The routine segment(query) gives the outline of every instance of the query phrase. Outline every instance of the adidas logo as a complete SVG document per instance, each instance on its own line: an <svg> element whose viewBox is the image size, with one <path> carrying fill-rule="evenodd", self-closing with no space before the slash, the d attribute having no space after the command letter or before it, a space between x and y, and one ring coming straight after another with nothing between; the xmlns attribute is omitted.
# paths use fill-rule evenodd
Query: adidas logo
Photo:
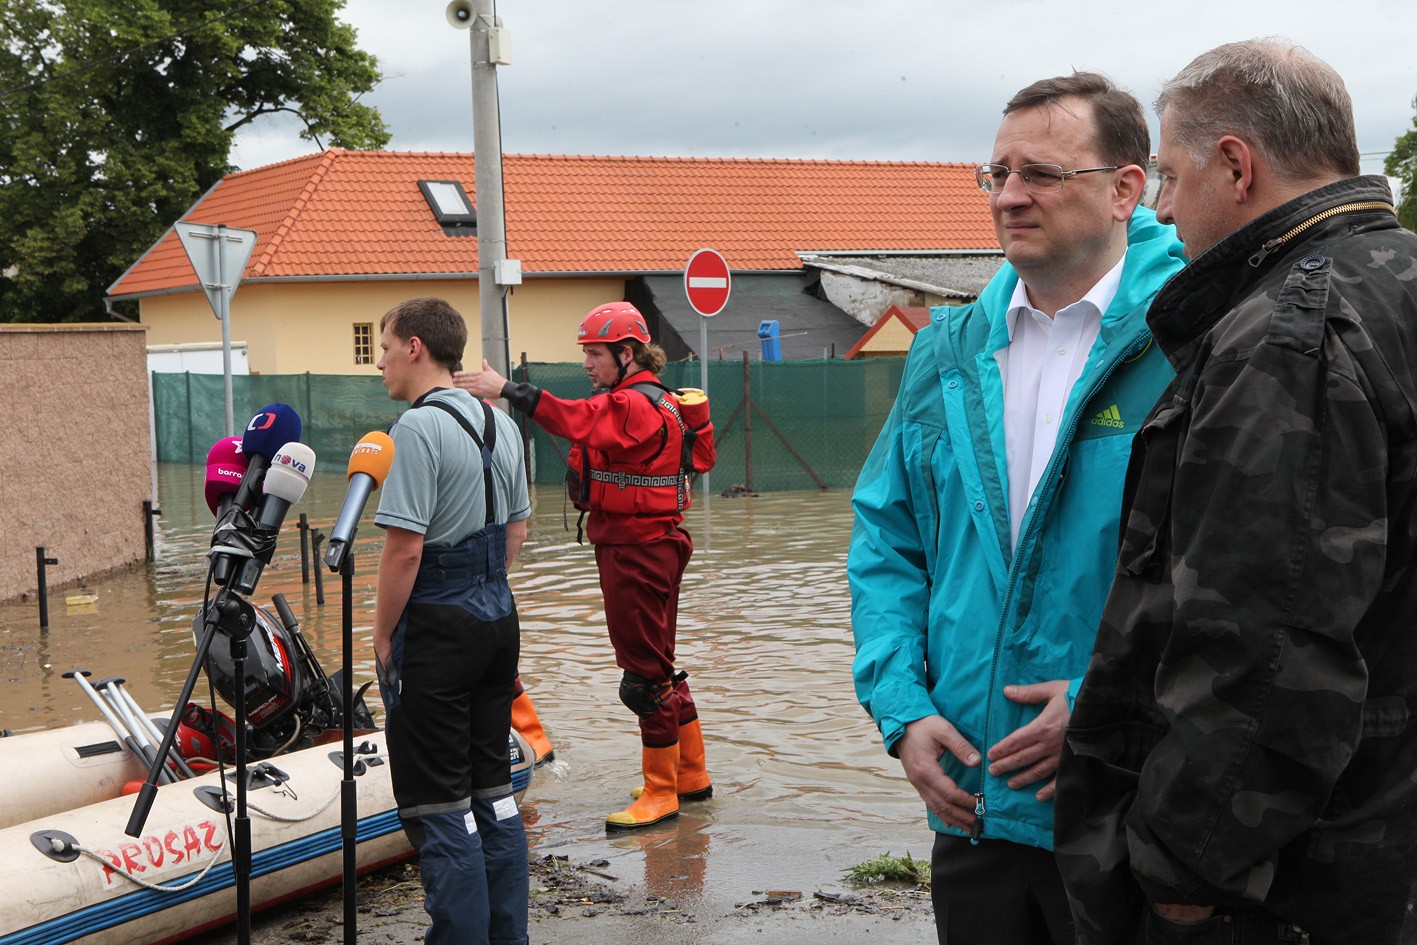
<svg viewBox="0 0 1417 945"><path fill-rule="evenodd" d="M1125 424L1120 415L1117 405L1114 404L1099 413L1089 422L1094 425L1109 427L1120 429L1125 429Z"/></svg>

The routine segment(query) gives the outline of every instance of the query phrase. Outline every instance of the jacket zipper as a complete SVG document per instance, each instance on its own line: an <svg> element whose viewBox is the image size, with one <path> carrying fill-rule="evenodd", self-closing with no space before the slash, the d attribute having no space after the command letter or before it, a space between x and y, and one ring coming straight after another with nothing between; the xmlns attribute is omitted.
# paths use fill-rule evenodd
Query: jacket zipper
<svg viewBox="0 0 1417 945"><path fill-rule="evenodd" d="M984 728L984 740L987 747L992 721L992 700L996 685L999 657L1007 625L1011 601L1017 582L1019 557L1015 547L994 647L988 686L986 692L986 712ZM1084 413L1082 409L1103 387L1121 364L1145 350L1151 339L1143 338L1134 342L1108 365L1101 377L1085 394L1064 438L1058 441L1070 446L1077 427ZM981 780L979 792L974 794L976 801L975 820L970 837L972 844L976 844L984 829L985 803L985 789L990 776L987 769L988 760L986 755L981 760ZM1055 451L1040 486L1050 486L1057 476L1060 467L1059 458L1063 452ZM1031 515L1028 527L1017 547L1026 547L1035 530L1038 518Z"/></svg>
<svg viewBox="0 0 1417 945"><path fill-rule="evenodd" d="M1258 267L1268 255L1294 237L1320 222L1345 212L1361 210L1385 210L1396 213L1392 205L1382 201L1364 201L1335 206L1319 213L1279 236L1266 241L1248 260L1251 267Z"/></svg>
<svg viewBox="0 0 1417 945"><path fill-rule="evenodd" d="M985 796L982 791L973 795L976 799L975 816L975 821L970 832L970 841L971 845L977 845L982 834L984 822L985 808Z"/></svg>

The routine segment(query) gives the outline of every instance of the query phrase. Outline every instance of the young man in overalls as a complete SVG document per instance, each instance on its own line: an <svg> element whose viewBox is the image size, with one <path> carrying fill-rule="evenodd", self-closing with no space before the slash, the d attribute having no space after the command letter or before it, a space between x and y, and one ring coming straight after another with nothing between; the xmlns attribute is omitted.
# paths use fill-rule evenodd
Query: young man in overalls
<svg viewBox="0 0 1417 945"><path fill-rule="evenodd" d="M380 370L391 398L412 404L391 430L396 452L374 522L387 530L378 575L374 642L385 709L392 780L401 822L418 855L431 923L424 940L427 945L525 945L527 939L528 863L523 821L512 793L507 735L519 652L519 624L506 570L525 538L530 506L520 437L510 417L452 387L452 372L461 359L468 335L462 316L441 299L415 298L392 308L382 319Z"/></svg>

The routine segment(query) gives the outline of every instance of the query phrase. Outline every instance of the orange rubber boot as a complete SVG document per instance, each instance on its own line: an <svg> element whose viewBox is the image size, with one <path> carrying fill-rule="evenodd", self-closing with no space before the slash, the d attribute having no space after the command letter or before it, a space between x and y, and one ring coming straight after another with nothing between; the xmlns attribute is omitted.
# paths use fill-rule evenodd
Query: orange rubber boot
<svg viewBox="0 0 1417 945"><path fill-rule="evenodd" d="M678 798L681 803L706 800L712 797L713 791L711 780L706 768L705 751L700 722L698 718L680 726L680 753L677 783ZM631 789L631 797L639 798L643 792L643 785Z"/></svg>
<svg viewBox="0 0 1417 945"><path fill-rule="evenodd" d="M711 780L706 767L705 748L699 718L680 727L680 754L677 783L677 791L680 801L698 801L710 798L713 792Z"/></svg>
<svg viewBox="0 0 1417 945"><path fill-rule="evenodd" d="M524 737L535 753L535 765L554 760L554 750L543 728L529 695L524 691L514 698L511 707L511 725Z"/></svg>
<svg viewBox="0 0 1417 945"><path fill-rule="evenodd" d="M677 777L680 753L679 744L661 748L643 747L642 752L642 766L644 781L644 789L639 797L626 809L610 815L606 822L607 831L620 831L640 829L677 817L679 812L677 789Z"/></svg>

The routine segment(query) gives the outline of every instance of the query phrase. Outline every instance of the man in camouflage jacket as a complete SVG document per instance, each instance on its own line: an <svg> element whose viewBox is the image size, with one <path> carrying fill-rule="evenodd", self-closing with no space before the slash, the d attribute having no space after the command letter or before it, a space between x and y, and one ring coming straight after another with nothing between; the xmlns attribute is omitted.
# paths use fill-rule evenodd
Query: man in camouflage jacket
<svg viewBox="0 0 1417 945"><path fill-rule="evenodd" d="M1147 320L1178 375L1138 433L1127 478L1117 574L1069 727L1058 779L1055 840L1081 943L1228 942L1397 943L1417 867L1417 446L1417 237L1398 226L1384 179L1359 176L1350 102L1337 74L1301 49L1265 41L1233 44L1202 55L1162 90L1159 219L1175 222L1193 263L1161 290Z"/></svg>

